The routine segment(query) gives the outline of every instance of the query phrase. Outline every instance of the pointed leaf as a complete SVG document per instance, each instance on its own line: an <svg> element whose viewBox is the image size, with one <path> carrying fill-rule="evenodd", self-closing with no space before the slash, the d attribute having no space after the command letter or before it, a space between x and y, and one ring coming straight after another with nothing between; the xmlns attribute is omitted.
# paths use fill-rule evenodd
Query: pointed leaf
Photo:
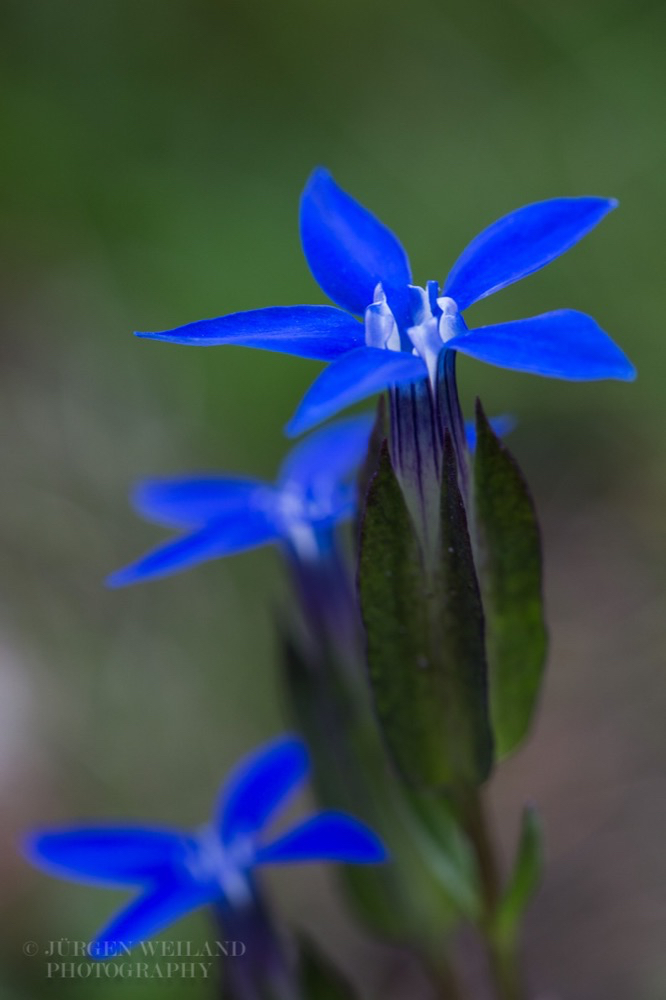
<svg viewBox="0 0 666 1000"><path fill-rule="evenodd" d="M542 875L543 863L542 830L538 814L533 806L527 806L523 814L521 834L513 870L508 884L504 892L496 914L496 927L498 932L504 939L513 937L518 932L520 923L525 911L537 888Z"/></svg>
<svg viewBox="0 0 666 1000"><path fill-rule="evenodd" d="M469 840L460 823L454 796L434 794L429 790L410 789L405 819L408 824L410 838L425 861L435 883L441 885L458 913L475 922L482 912L482 892L479 882L477 862Z"/></svg>
<svg viewBox="0 0 666 1000"><path fill-rule="evenodd" d="M514 429L516 424L515 418L510 415L501 415L490 418L490 424L496 435L500 437L504 437ZM465 422L464 428L467 445L470 453L474 453L476 446L476 425L474 421L470 420Z"/></svg>
<svg viewBox="0 0 666 1000"><path fill-rule="evenodd" d="M440 646L447 671L449 711L454 717L449 720L450 732L446 735L452 746L452 760L462 781L478 784L488 776L492 765L493 743L488 714L486 657L485 653L483 612L464 503L459 486L456 455L452 439L447 430L444 443L441 502L440 577L443 599L435 610L435 622L441 629Z"/></svg>
<svg viewBox="0 0 666 1000"><path fill-rule="evenodd" d="M488 659L491 714L498 755L503 755L514 749L524 738L529 728L541 684L547 644L542 597L541 545L536 515L527 485L515 460L490 427L481 406L477 402L477 443L474 468L474 503L478 537L480 574L486 621L486 642Z"/></svg>
<svg viewBox="0 0 666 1000"><path fill-rule="evenodd" d="M438 822L434 831L426 831L402 793L406 792L386 765L386 756L365 698L360 698L341 685L335 670L313 670L312 656L284 626L280 627L283 664L292 706L314 758L313 779L318 800L357 816L382 833L391 861L385 865L346 865L342 872L346 892L362 920L376 933L401 940L406 926L415 934L426 934L432 925L445 934L463 914L471 918L477 914L474 860L461 833L456 839L450 833L453 815L444 827ZM446 808L446 800L438 793L425 793L438 813Z"/></svg>
<svg viewBox="0 0 666 1000"><path fill-rule="evenodd" d="M400 771L414 783L436 787L478 784L488 775L491 758L491 742L487 716L482 613L452 447L447 437L445 480L442 493L442 527L438 565L432 575L426 572L421 549L385 444L382 449L377 473L370 487L362 527L359 575L362 614L366 630L369 667L376 707L388 747Z"/></svg>

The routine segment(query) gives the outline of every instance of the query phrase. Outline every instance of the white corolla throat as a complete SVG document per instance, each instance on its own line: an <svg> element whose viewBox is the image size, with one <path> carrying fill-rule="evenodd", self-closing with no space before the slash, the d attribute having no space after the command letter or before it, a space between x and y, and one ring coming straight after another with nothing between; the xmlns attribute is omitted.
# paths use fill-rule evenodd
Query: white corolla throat
<svg viewBox="0 0 666 1000"><path fill-rule="evenodd" d="M398 324L388 304L386 295L381 284L376 285L374 301L365 311L365 338L366 346L397 351L409 350L424 361L432 387L436 385L440 353L449 340L467 331L455 301L451 297L430 295L430 289L436 283L429 283L428 289L418 286L408 286L412 324L406 327L402 340Z"/></svg>
<svg viewBox="0 0 666 1000"><path fill-rule="evenodd" d="M219 835L213 826L207 826L199 831L197 838L197 850L189 854L186 860L186 866L191 876L199 883L216 885L226 900L234 907L242 907L252 900L252 890L248 874L255 859L255 850L251 838L238 836L229 847L223 844Z"/></svg>
<svg viewBox="0 0 666 1000"><path fill-rule="evenodd" d="M315 560L321 555L316 526L331 517L331 504L314 499L298 484L287 482L280 489L277 501L276 514L279 521L282 535L288 540L300 559L307 561Z"/></svg>

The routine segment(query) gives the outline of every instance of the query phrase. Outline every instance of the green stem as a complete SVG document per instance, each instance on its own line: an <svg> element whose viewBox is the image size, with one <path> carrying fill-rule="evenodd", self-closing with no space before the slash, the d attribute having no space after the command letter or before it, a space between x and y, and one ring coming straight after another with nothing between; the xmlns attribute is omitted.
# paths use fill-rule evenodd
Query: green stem
<svg viewBox="0 0 666 1000"><path fill-rule="evenodd" d="M526 994L518 958L517 942L513 940L509 942L494 940L489 937L488 946L492 974L494 979L498 995L503 1000L525 1000Z"/></svg>
<svg viewBox="0 0 666 1000"><path fill-rule="evenodd" d="M480 793L474 791L465 796L462 807L464 827L473 847L477 859L484 907L484 920L492 922L501 895L501 884L496 855L488 823Z"/></svg>
<svg viewBox="0 0 666 1000"><path fill-rule="evenodd" d="M480 792L476 791L465 795L461 800L461 812L464 826L476 855L481 885L483 906L479 929L484 941L489 959L490 971L498 1000L527 1000L527 994L521 971L518 950L518 942L514 936L508 937L499 933L496 919L497 909L501 899L502 887L495 847Z"/></svg>

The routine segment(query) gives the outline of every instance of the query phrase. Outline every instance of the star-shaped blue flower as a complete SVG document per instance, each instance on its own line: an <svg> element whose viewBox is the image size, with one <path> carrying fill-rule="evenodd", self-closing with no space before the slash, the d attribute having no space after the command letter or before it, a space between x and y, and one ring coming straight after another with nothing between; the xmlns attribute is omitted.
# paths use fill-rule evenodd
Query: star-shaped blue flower
<svg viewBox="0 0 666 1000"><path fill-rule="evenodd" d="M197 345L237 344L331 362L309 390L288 427L289 434L300 433L355 402L385 388L428 378L434 384L442 351L455 351L506 368L570 380L633 379L636 371L623 353L591 317L574 310L564 309L513 322L468 329L461 314L474 303L547 265L593 229L616 204L614 200L595 197L556 198L523 207L496 221L472 241L455 262L441 290L437 281L429 281L424 289L413 285L409 260L396 235L336 184L329 173L320 167L311 175L301 200L300 225L304 252L312 273L326 294L343 309L326 306L277 307L236 313L157 333L138 333L140 337Z"/></svg>
<svg viewBox="0 0 666 1000"><path fill-rule="evenodd" d="M350 479L365 455L372 426L372 417L365 415L333 423L311 435L297 445L284 461L275 485L252 479L221 475L153 479L140 482L133 493L133 504L144 517L186 531L175 540L162 545L138 561L112 575L107 582L112 586L122 586L142 580L158 578L202 562L273 542L281 543L300 560L312 560L321 557L331 542L331 536L336 524L353 515L356 505L356 486Z"/></svg>
<svg viewBox="0 0 666 1000"><path fill-rule="evenodd" d="M283 736L242 760L222 786L211 823L195 833L165 828L107 825L38 832L28 838L24 851L31 862L51 875L108 887L139 887L139 895L111 919L95 938L90 950L95 957L107 958L154 935L194 909L210 903L229 915L255 905L254 870L265 865L311 862L381 863L387 856L381 841L368 827L342 812L322 811L271 840L264 835L265 828L309 773L309 761L304 745L297 739Z"/></svg>

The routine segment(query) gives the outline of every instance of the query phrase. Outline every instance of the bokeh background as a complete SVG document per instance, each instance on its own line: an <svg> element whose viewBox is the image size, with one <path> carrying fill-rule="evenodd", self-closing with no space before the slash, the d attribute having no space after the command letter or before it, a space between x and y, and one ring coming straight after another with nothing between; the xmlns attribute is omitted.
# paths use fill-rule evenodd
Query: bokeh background
<svg viewBox="0 0 666 1000"><path fill-rule="evenodd" d="M549 872L529 918L527 958L543 1000L662 1000L666 993L666 677L664 673L666 560L664 382L666 6L645 0L316 0L3 0L0 10L2 109L0 416L0 841L1 999L168 996L169 984L47 981L42 959L23 956L25 940L86 939L116 904L111 893L57 883L29 869L16 852L20 832L38 823L118 815L180 823L200 823L223 773L238 755L284 726L271 621L285 587L274 552L262 551L129 591L108 592L101 580L162 536L131 515L127 489L140 474L223 468L271 476L285 448L280 429L318 368L314 363L236 349L191 349L138 341L130 333L263 305L324 301L300 256L296 200L310 169L319 162L394 228L409 249L418 281L441 277L477 230L520 204L554 195L599 194L619 196L621 208L582 244L545 271L473 308L479 325L567 306L591 312L628 352L641 373L637 384L568 384L504 372L461 360L465 404L480 392L490 412L513 412L520 423L511 442L529 476L543 517L552 654L543 708L531 745L507 765L494 792L494 811L507 845L512 844L519 807L528 797L541 805L548 831ZM294 925L311 925L325 948L382 996L391 996L391 957L346 919L329 875L308 873L276 878L278 905ZM201 984L171 985L171 995L204 996ZM175 936L204 934L197 916Z"/></svg>

